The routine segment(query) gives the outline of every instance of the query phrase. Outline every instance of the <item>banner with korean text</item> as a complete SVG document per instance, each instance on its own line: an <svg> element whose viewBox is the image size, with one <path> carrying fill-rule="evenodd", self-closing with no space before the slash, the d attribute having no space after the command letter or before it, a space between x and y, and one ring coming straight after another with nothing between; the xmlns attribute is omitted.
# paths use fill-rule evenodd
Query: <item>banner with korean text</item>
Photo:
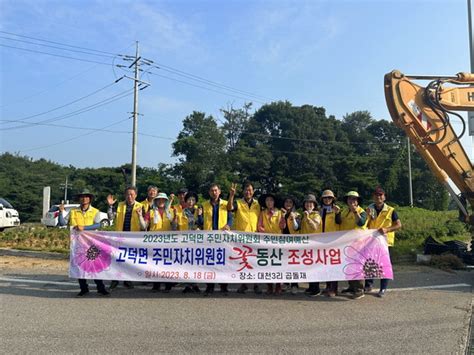
<svg viewBox="0 0 474 355"><path fill-rule="evenodd" d="M70 277L77 278L111 280L238 283L306 282L321 281L358 280L369 278L385 278L392 279L393 275L386 237L375 230L352 230L343 232L303 235L268 234L227 231L138 232L99 232L93 231L71 232Z"/></svg>

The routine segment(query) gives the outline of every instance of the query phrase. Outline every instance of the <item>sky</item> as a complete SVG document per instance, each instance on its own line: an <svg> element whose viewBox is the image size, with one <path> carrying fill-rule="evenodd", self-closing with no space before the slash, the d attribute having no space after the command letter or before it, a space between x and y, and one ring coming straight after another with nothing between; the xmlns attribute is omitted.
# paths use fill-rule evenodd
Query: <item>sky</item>
<svg viewBox="0 0 474 355"><path fill-rule="evenodd" d="M0 0L0 152L16 153L37 159L42 158L68 166L83 167L119 166L131 162L133 94L133 81L123 75L133 76L133 72L115 65L128 66L132 63L123 55L134 56L138 40L141 57L153 61L153 65L143 65L141 80L151 85L138 92L138 138L137 161L139 166L156 167L161 163L174 163L177 158L172 156L172 144L182 128L182 120L194 111L201 111L223 121L222 109L232 106L238 108L247 102L253 102L253 109L276 100L287 100L296 105L308 104L325 107L327 114L342 119L345 114L360 110L368 110L374 118L391 120L384 99L383 76L395 68L407 74L432 75L450 75L470 69L467 6L466 0L438 1L386 1L382 0L366 1L346 0L318 1L176 0L172 1L74 0ZM468 155L473 159L473 139L467 135L462 141Z"/></svg>

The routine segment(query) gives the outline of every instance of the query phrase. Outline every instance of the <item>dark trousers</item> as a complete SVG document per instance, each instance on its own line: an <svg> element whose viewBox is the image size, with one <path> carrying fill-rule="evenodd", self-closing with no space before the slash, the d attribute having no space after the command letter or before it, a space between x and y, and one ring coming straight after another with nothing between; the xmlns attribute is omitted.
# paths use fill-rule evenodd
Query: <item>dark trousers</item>
<svg viewBox="0 0 474 355"><path fill-rule="evenodd" d="M310 282L309 285L309 290L312 291L318 291L319 293L320 289L320 283L318 282Z"/></svg>
<svg viewBox="0 0 474 355"><path fill-rule="evenodd" d="M85 279L78 279L79 284L81 291L87 291L89 290L87 280ZM105 291L105 286L102 280L94 280L94 281L97 286L97 290L100 291Z"/></svg>
<svg viewBox="0 0 474 355"><path fill-rule="evenodd" d="M352 281L348 281L349 285L349 288L356 292L361 291L364 289L364 284L363 280L350 280Z"/></svg>
<svg viewBox="0 0 474 355"><path fill-rule="evenodd" d="M206 285L206 291L214 291L215 287L215 284L209 283L207 284ZM221 291L227 291L228 288L228 284L219 284L221 289Z"/></svg>
<svg viewBox="0 0 474 355"><path fill-rule="evenodd" d="M380 279L380 290L386 290L388 286L389 280L390 279ZM365 285L366 289L368 287L372 288L374 283L374 279L366 279L365 281Z"/></svg>

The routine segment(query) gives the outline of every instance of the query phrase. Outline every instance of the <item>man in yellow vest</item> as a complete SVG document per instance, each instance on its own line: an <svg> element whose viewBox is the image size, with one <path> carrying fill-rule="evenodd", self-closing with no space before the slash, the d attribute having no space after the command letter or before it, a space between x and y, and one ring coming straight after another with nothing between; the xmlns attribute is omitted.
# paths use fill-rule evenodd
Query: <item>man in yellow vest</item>
<svg viewBox="0 0 474 355"><path fill-rule="evenodd" d="M386 197L385 192L381 187L377 187L373 194L373 203L369 205L366 211L368 215L367 229L377 229L379 233L384 234L387 238L387 242L390 249L394 244L395 233L394 232L400 229L402 225L400 220L394 208L385 203ZM381 279L380 285L380 289L377 296L381 298L385 296L386 291L389 279ZM365 282L365 292L370 292L372 289L374 281L373 279L367 279Z"/></svg>
<svg viewBox="0 0 474 355"><path fill-rule="evenodd" d="M146 230L146 224L143 217L143 205L136 201L137 193L137 189L133 185L126 188L124 193L125 201L119 203L116 212L113 211L113 207L116 201L111 194L107 196L107 202L109 206L108 211L109 220L110 218L115 216L115 225L116 231L134 232ZM110 289L115 289L118 285L118 281L114 280L110 284ZM124 281L124 286L127 288L133 288L133 285L131 281Z"/></svg>
<svg viewBox="0 0 474 355"><path fill-rule="evenodd" d="M154 185L150 185L147 189L147 198L140 203L143 205L145 212L145 213L149 211L150 207L155 199L159 192L159 188L158 187Z"/></svg>
<svg viewBox="0 0 474 355"><path fill-rule="evenodd" d="M257 224L261 208L259 202L253 198L254 194L254 188L252 183L246 182L243 187L243 199L234 200L236 191L237 184L232 183L229 195L229 199L227 205L227 210L234 213L233 226L232 230L247 232L257 232ZM242 284L236 292L244 294L248 288L246 284ZM254 284L254 291L257 295L262 293L257 284Z"/></svg>
<svg viewBox="0 0 474 355"><path fill-rule="evenodd" d="M362 200L357 191L349 191L345 196L345 202L348 206L347 210L341 211L340 231L359 229L364 229L367 221L367 214L360 205ZM364 285L363 280L350 280L348 288L341 291L342 294L351 293L353 299L359 299L364 297Z"/></svg>
<svg viewBox="0 0 474 355"><path fill-rule="evenodd" d="M62 203L59 207L60 213L58 217L58 225L63 226L68 224L71 228L77 231L90 230L94 230L100 228L100 215L99 210L91 206L94 195L89 190L85 189L80 193L75 196L79 199L80 207L72 209L67 216L64 216L64 206ZM80 290L76 297L82 297L88 294L89 290L87 282L85 279L78 279ZM111 294L105 290L105 286L102 280L94 280L97 286L98 294L102 296L108 296Z"/></svg>
<svg viewBox="0 0 474 355"><path fill-rule="evenodd" d="M205 201L202 206L203 210L203 230L230 230L232 225L233 219L232 213L227 210L227 201L220 198L221 192L219 185L214 183L210 187L209 192L210 200ZM214 292L215 284L207 284L204 296L208 296ZM221 291L224 295L228 294L228 284L220 284Z"/></svg>

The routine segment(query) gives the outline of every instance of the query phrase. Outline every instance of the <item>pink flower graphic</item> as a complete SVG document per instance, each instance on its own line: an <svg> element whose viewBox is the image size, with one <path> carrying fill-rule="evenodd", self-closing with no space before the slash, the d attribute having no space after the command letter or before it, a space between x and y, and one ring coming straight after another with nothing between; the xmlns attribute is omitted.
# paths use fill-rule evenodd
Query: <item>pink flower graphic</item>
<svg viewBox="0 0 474 355"><path fill-rule="evenodd" d="M346 280L352 280L388 278L393 278L393 273L388 250L383 246L378 238L370 236L356 241L350 245L344 248L344 253L347 259L348 263L344 266L343 271L346 276Z"/></svg>
<svg viewBox="0 0 474 355"><path fill-rule="evenodd" d="M98 273L108 268L111 263L111 256L113 248L108 243L106 239L99 234L81 232L76 241L74 252L74 258L73 263L86 273Z"/></svg>

